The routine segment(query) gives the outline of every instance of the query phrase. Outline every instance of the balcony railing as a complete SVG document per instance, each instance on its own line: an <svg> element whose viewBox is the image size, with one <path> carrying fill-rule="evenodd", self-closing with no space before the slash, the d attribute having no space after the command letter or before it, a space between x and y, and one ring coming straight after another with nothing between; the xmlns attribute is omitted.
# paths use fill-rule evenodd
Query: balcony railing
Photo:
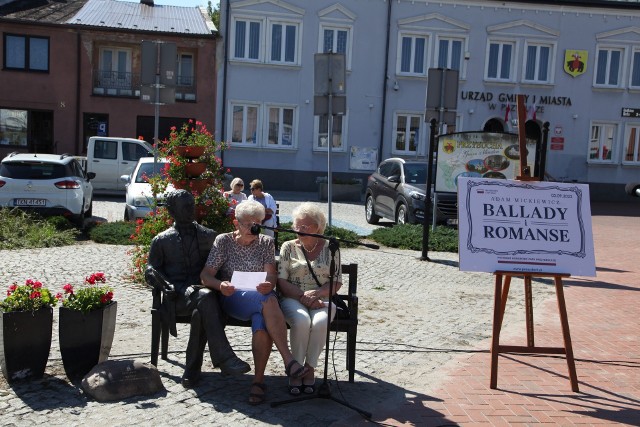
<svg viewBox="0 0 640 427"><path fill-rule="evenodd" d="M93 74L93 95L120 97L140 97L140 74L136 73L94 69ZM178 75L175 98L180 101L196 101L196 91L195 78L192 76L184 76Z"/></svg>

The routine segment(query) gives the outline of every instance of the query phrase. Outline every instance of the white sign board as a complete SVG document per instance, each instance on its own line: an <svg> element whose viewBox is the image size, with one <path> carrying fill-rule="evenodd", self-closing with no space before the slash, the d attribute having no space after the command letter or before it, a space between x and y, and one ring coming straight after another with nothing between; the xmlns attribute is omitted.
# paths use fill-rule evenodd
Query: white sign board
<svg viewBox="0 0 640 427"><path fill-rule="evenodd" d="M584 184L503 180L462 177L458 179L459 230L459 246L460 270L490 272L497 271L562 274L586 276L595 276L595 264L590 207L589 186Z"/></svg>
<svg viewBox="0 0 640 427"><path fill-rule="evenodd" d="M503 179L514 179L520 174L520 159L518 135L505 133L469 132L461 132L438 136L437 169L435 188L436 192L444 192L457 193L458 177L469 177ZM526 145L527 151L527 164L532 167L535 163L536 143L528 140Z"/></svg>

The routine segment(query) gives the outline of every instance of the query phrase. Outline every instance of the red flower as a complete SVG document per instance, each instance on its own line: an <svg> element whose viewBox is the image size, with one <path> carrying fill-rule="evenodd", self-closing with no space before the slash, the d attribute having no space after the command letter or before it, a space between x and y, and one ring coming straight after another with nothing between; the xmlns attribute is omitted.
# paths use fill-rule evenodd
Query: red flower
<svg viewBox="0 0 640 427"><path fill-rule="evenodd" d="M33 288L36 289L41 289L42 287L42 283L39 281L35 281L33 284Z"/></svg>
<svg viewBox="0 0 640 427"><path fill-rule="evenodd" d="M30 299L36 299L41 297L41 293L38 291L33 291L30 295Z"/></svg>
<svg viewBox="0 0 640 427"><path fill-rule="evenodd" d="M27 286L32 287L33 287L34 282L33 279L27 279L25 283Z"/></svg>
<svg viewBox="0 0 640 427"><path fill-rule="evenodd" d="M105 272L97 272L92 275L95 277L96 281L103 282L107 281L106 280L104 273Z"/></svg>
<svg viewBox="0 0 640 427"><path fill-rule="evenodd" d="M90 283L88 284L94 285L96 281L95 277L94 275L90 275L92 276L85 277L85 282Z"/></svg>
<svg viewBox="0 0 640 427"><path fill-rule="evenodd" d="M113 292L107 292L107 293L102 295L101 298L101 303L104 304L108 303L112 300L113 296Z"/></svg>
<svg viewBox="0 0 640 427"><path fill-rule="evenodd" d="M9 286L8 295L13 292L17 290L18 286L15 282L14 284L13 284Z"/></svg>
<svg viewBox="0 0 640 427"><path fill-rule="evenodd" d="M62 300L63 298L63 297L62 293L58 292L55 296L56 299L58 300Z"/></svg>
<svg viewBox="0 0 640 427"><path fill-rule="evenodd" d="M71 284L67 284L63 286L63 290L64 290L66 294L73 294L73 286Z"/></svg>

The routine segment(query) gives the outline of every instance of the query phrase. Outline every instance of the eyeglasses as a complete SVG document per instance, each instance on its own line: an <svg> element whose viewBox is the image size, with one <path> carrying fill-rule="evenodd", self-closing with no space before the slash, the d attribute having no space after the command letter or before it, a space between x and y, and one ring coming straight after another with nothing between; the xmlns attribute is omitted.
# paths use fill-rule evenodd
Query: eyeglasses
<svg viewBox="0 0 640 427"><path fill-rule="evenodd" d="M302 224L304 225L295 225L292 227L294 231L306 232L307 231L317 226L313 225L306 225Z"/></svg>
<svg viewBox="0 0 640 427"><path fill-rule="evenodd" d="M237 184L233 186L236 187L244 188L244 185L242 184Z"/></svg>
<svg viewBox="0 0 640 427"><path fill-rule="evenodd" d="M251 187L250 190L252 191L257 190L262 188L256 187Z"/></svg>

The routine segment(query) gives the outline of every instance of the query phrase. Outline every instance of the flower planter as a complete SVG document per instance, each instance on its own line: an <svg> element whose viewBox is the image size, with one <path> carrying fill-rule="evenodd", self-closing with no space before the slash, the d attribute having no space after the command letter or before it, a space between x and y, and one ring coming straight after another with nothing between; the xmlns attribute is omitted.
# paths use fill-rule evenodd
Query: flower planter
<svg viewBox="0 0 640 427"><path fill-rule="evenodd" d="M185 189L192 192L202 193L205 190L212 185L213 185L214 181L210 179L200 179L194 178L196 179L182 180L177 182L173 185L177 189Z"/></svg>
<svg viewBox="0 0 640 427"><path fill-rule="evenodd" d="M206 163L195 162L191 163L192 162L185 164L185 172L188 177L191 178L199 177L200 175L206 171Z"/></svg>
<svg viewBox="0 0 640 427"><path fill-rule="evenodd" d="M52 334L53 310L50 306L33 312L29 311L0 312L0 363L3 375L9 382L21 379L32 378L41 378L44 374L50 351Z"/></svg>
<svg viewBox="0 0 640 427"><path fill-rule="evenodd" d="M187 158L197 158L203 155L205 151L205 146L177 146L173 149L177 155Z"/></svg>
<svg viewBox="0 0 640 427"><path fill-rule="evenodd" d="M350 201L361 202L361 184L332 184L332 201ZM328 199L328 183L318 183L318 190L319 200L324 201Z"/></svg>
<svg viewBox="0 0 640 427"><path fill-rule="evenodd" d="M60 307L59 312L59 337L61 357L67 377L72 380L84 377L95 365L108 359L113 341L116 321L117 305L115 301L105 307L83 314L81 311Z"/></svg>

